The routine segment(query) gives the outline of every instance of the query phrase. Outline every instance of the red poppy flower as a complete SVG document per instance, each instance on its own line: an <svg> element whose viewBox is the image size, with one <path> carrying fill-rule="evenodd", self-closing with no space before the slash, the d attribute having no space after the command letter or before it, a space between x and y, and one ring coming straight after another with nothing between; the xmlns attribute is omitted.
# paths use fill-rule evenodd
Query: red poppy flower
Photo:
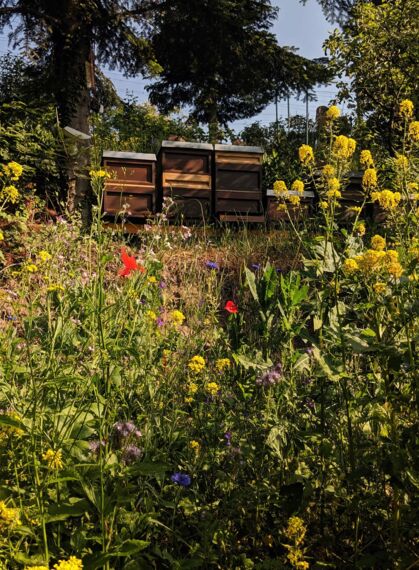
<svg viewBox="0 0 419 570"><path fill-rule="evenodd" d="M142 265L138 264L134 256L129 256L124 247L121 250L121 260L125 267L119 270L118 275L128 277L132 271L139 271L144 274L145 269Z"/></svg>
<svg viewBox="0 0 419 570"><path fill-rule="evenodd" d="M238 313L238 308L236 304L232 301L230 300L226 302L225 309L227 311L230 313L234 314Z"/></svg>

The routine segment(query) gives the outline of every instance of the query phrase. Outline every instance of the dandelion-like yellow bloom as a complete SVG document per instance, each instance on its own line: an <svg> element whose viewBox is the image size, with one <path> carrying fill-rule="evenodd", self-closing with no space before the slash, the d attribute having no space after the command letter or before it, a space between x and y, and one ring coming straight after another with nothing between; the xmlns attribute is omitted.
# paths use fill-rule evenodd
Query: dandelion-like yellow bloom
<svg viewBox="0 0 419 570"><path fill-rule="evenodd" d="M211 382L206 385L206 391L212 396L216 396L218 393L220 389L219 385L215 382Z"/></svg>
<svg viewBox="0 0 419 570"><path fill-rule="evenodd" d="M409 163L408 159L405 155L399 154L395 160L395 164L397 169L402 171L406 171L409 165Z"/></svg>
<svg viewBox="0 0 419 570"><path fill-rule="evenodd" d="M329 107L325 114L326 119L331 120L335 120L340 117L341 113L340 110L337 106L333 105Z"/></svg>
<svg viewBox="0 0 419 570"><path fill-rule="evenodd" d="M205 369L206 365L204 358L198 355L196 355L189 361L188 365L189 369L193 372L197 374L201 372Z"/></svg>
<svg viewBox="0 0 419 570"><path fill-rule="evenodd" d="M0 501L0 531L2 532L13 529L21 525L19 510L15 508L8 507L4 501Z"/></svg>
<svg viewBox="0 0 419 570"><path fill-rule="evenodd" d="M408 133L409 137L415 142L419 142L419 121L414 121L410 123Z"/></svg>
<svg viewBox="0 0 419 570"><path fill-rule="evenodd" d="M374 235L371 239L371 246L373 250L378 251L382 251L385 249L386 245L386 239L379 235Z"/></svg>
<svg viewBox="0 0 419 570"><path fill-rule="evenodd" d="M362 181L362 185L364 189L369 190L376 187L378 182L377 175L375 168L369 168L367 169L366 169L363 175Z"/></svg>
<svg viewBox="0 0 419 570"><path fill-rule="evenodd" d="M63 560L59 561L58 563L54 565L53 569L56 570L82 570L83 568L83 564L81 560L73 556L71 556L67 561Z"/></svg>
<svg viewBox="0 0 419 570"><path fill-rule="evenodd" d="M38 257L42 263L46 263L48 261L52 258L51 254L44 250L42 250L38 253Z"/></svg>
<svg viewBox="0 0 419 570"><path fill-rule="evenodd" d="M300 204L300 197L295 195L291 195L286 199L294 206L299 206Z"/></svg>
<svg viewBox="0 0 419 570"><path fill-rule="evenodd" d="M155 276L149 276L148 278L147 276L147 281L149 284L153 284L157 283L157 280Z"/></svg>
<svg viewBox="0 0 419 570"><path fill-rule="evenodd" d="M296 180L292 183L291 190L301 193L305 192L304 191L304 183L300 180Z"/></svg>
<svg viewBox="0 0 419 570"><path fill-rule="evenodd" d="M359 268L358 264L356 260L352 258L346 258L343 264L343 270L348 273L351 273L355 272L359 270Z"/></svg>
<svg viewBox="0 0 419 570"><path fill-rule="evenodd" d="M398 205L401 199L401 194L398 192L393 192L389 190L384 190L380 192L371 192L371 198L373 202L378 202L381 207L385 210L394 210Z"/></svg>
<svg viewBox="0 0 419 570"><path fill-rule="evenodd" d="M277 197L282 197L288 194L288 190L286 185L284 181L282 180L278 180L274 182L273 188L274 192Z"/></svg>
<svg viewBox="0 0 419 570"><path fill-rule="evenodd" d="M407 99L401 101L399 108L399 114L406 119L412 118L414 110L414 106L411 100Z"/></svg>
<svg viewBox="0 0 419 570"><path fill-rule="evenodd" d="M373 284L373 289L376 294L379 294L384 293L387 287L385 283L379 281Z"/></svg>
<svg viewBox="0 0 419 570"><path fill-rule="evenodd" d="M23 172L23 166L18 163L14 161L10 161L7 165L3 167L5 172L10 178L11 180L16 181L20 178Z"/></svg>
<svg viewBox="0 0 419 570"><path fill-rule="evenodd" d="M181 326L183 323L185 319L185 315L180 311L179 310L175 310L171 312L171 319L172 323L176 326Z"/></svg>
<svg viewBox="0 0 419 570"><path fill-rule="evenodd" d="M48 449L42 456L43 459L47 464L50 469L58 470L63 468L64 465L62 459L62 450L56 450Z"/></svg>
<svg viewBox="0 0 419 570"><path fill-rule="evenodd" d="M324 210L328 209L329 205L328 202L324 201L322 201L319 203L319 207Z"/></svg>
<svg viewBox="0 0 419 570"><path fill-rule="evenodd" d="M360 154L360 163L362 167L366 169L369 168L374 168L374 161L371 152L368 150L362 150Z"/></svg>
<svg viewBox="0 0 419 570"><path fill-rule="evenodd" d="M365 235L366 231L365 223L363 222L358 222L355 227L355 231L357 234L357 235L361 236L361 237Z"/></svg>
<svg viewBox="0 0 419 570"><path fill-rule="evenodd" d="M352 156L355 151L356 147L356 141L343 135L338 135L334 141L332 149L333 153L337 158L342 159L348 159Z"/></svg>
<svg viewBox="0 0 419 570"><path fill-rule="evenodd" d="M322 172L323 177L327 179L330 178L334 177L336 173L336 170L334 166L329 164L327 164L323 167Z"/></svg>
<svg viewBox="0 0 419 570"><path fill-rule="evenodd" d="M222 359L217 359L215 363L215 367L217 371L222 372L226 369L231 367L231 361L227 358L220 358Z"/></svg>
<svg viewBox="0 0 419 570"><path fill-rule="evenodd" d="M14 204L18 201L20 194L19 195L19 191L14 185L10 185L4 187L1 192L1 199L8 200L13 204Z"/></svg>
<svg viewBox="0 0 419 570"><path fill-rule="evenodd" d="M191 440L189 444L189 447L197 454L199 453L200 449L200 444L199 442L195 440Z"/></svg>
<svg viewBox="0 0 419 570"><path fill-rule="evenodd" d="M299 152L299 158L302 164L306 166L314 162L314 155L312 147L308 145L304 144L302 145L301 145L298 152Z"/></svg>
<svg viewBox="0 0 419 570"><path fill-rule="evenodd" d="M111 177L110 173L102 169L98 169L100 170L91 170L89 173L92 179L100 179L109 178Z"/></svg>

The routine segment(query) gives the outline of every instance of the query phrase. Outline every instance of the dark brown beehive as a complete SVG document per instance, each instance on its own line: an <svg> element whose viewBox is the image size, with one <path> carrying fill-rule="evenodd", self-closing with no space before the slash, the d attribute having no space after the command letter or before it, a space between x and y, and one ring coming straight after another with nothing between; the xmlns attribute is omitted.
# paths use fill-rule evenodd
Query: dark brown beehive
<svg viewBox="0 0 419 570"><path fill-rule="evenodd" d="M156 155L128 152L104 151L102 161L104 167L111 177L106 180L104 193L103 210L107 215L116 217L123 212L127 215L134 218L145 218L154 212L156 199Z"/></svg>
<svg viewBox="0 0 419 570"><path fill-rule="evenodd" d="M209 219L212 212L212 158L213 148L210 144L173 141L163 141L158 155L159 165L159 210L162 206L163 198L171 196L176 201L176 209L171 213L180 215L186 220L202 221Z"/></svg>
<svg viewBox="0 0 419 570"><path fill-rule="evenodd" d="M214 146L215 162L215 213L221 221L233 221L240 220L260 222L265 221L264 213L265 199L262 188L262 167L263 149L259 147L254 147L235 145L226 145L218 144Z"/></svg>

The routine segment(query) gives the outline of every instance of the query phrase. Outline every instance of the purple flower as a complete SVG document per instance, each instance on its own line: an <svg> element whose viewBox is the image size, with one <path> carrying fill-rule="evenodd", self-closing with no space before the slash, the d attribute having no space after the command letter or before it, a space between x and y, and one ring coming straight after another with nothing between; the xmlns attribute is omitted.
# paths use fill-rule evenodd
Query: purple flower
<svg viewBox="0 0 419 570"><path fill-rule="evenodd" d="M210 261L206 261L206 267L213 270L218 270L219 268L219 267L218 263Z"/></svg>
<svg viewBox="0 0 419 570"><path fill-rule="evenodd" d="M124 422L120 421L120 422L115 423L113 427L117 434L123 437L127 437L128 436L132 433L136 431L136 427L134 423L130 421L126 421Z"/></svg>
<svg viewBox="0 0 419 570"><path fill-rule="evenodd" d="M141 457L142 453L142 450L135 445L131 444L130 444L123 450L122 459L127 463L131 463L137 460Z"/></svg>
<svg viewBox="0 0 419 570"><path fill-rule="evenodd" d="M177 472L171 475L171 481L181 486L186 487L190 485L191 483L191 477L187 474Z"/></svg>
<svg viewBox="0 0 419 570"><path fill-rule="evenodd" d="M96 440L92 440L90 441L89 442L89 449L92 454L96 454L98 453L101 446L103 447L105 446L105 442L103 439L102 441Z"/></svg>
<svg viewBox="0 0 419 570"><path fill-rule="evenodd" d="M307 347L305 350L306 353L310 356L312 356L314 351L313 348L314 347Z"/></svg>
<svg viewBox="0 0 419 570"><path fill-rule="evenodd" d="M256 384L267 387L278 384L283 375L283 368L281 363L278 363L274 368L264 373L263 375L256 379Z"/></svg>
<svg viewBox="0 0 419 570"><path fill-rule="evenodd" d="M260 270L261 266L260 264L251 264L251 269L252 269L256 271Z"/></svg>
<svg viewBox="0 0 419 570"><path fill-rule="evenodd" d="M224 438L226 439L226 444L227 446L231 446L231 443L232 433L229 431L224 434Z"/></svg>
<svg viewBox="0 0 419 570"><path fill-rule="evenodd" d="M166 283L164 281L160 281L158 286L159 286L160 289L165 289L166 287Z"/></svg>
<svg viewBox="0 0 419 570"><path fill-rule="evenodd" d="M157 322L157 326L160 327L162 327L164 325L164 321L163 319L159 317L156 322Z"/></svg>

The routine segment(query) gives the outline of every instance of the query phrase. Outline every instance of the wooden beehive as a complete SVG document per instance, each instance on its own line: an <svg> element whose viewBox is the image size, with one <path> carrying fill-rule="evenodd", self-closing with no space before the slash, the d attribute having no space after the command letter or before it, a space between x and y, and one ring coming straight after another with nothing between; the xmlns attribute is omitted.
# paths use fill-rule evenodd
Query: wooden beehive
<svg viewBox="0 0 419 570"><path fill-rule="evenodd" d="M115 218L123 212L131 218L145 218L155 211L156 193L156 155L128 152L104 151L102 162L105 169L112 176L105 183L103 206L104 213Z"/></svg>
<svg viewBox="0 0 419 570"><path fill-rule="evenodd" d="M306 190L302 193L290 190L288 194L299 196L301 201L298 208L293 208L292 205L288 204L288 211L292 218L301 217L307 217L310 213L314 204L315 195L314 191ZM274 190L270 189L267 192L267 217L270 222L277 222L283 220L288 220L288 213L285 211L278 210L278 205L281 203L275 195Z"/></svg>
<svg viewBox="0 0 419 570"><path fill-rule="evenodd" d="M171 212L172 216L177 214L186 220L201 221L209 219L212 212L212 160L213 148L210 144L173 141L163 141L158 155L159 165L159 204L157 208L161 209L163 198L170 196L176 201L176 209Z"/></svg>
<svg viewBox="0 0 419 570"><path fill-rule="evenodd" d="M222 221L232 221L241 220L255 222L263 222L265 218L264 214L265 198L262 188L262 168L263 148L257 147L215 144L214 148L215 162L215 191L214 202L215 214Z"/></svg>

